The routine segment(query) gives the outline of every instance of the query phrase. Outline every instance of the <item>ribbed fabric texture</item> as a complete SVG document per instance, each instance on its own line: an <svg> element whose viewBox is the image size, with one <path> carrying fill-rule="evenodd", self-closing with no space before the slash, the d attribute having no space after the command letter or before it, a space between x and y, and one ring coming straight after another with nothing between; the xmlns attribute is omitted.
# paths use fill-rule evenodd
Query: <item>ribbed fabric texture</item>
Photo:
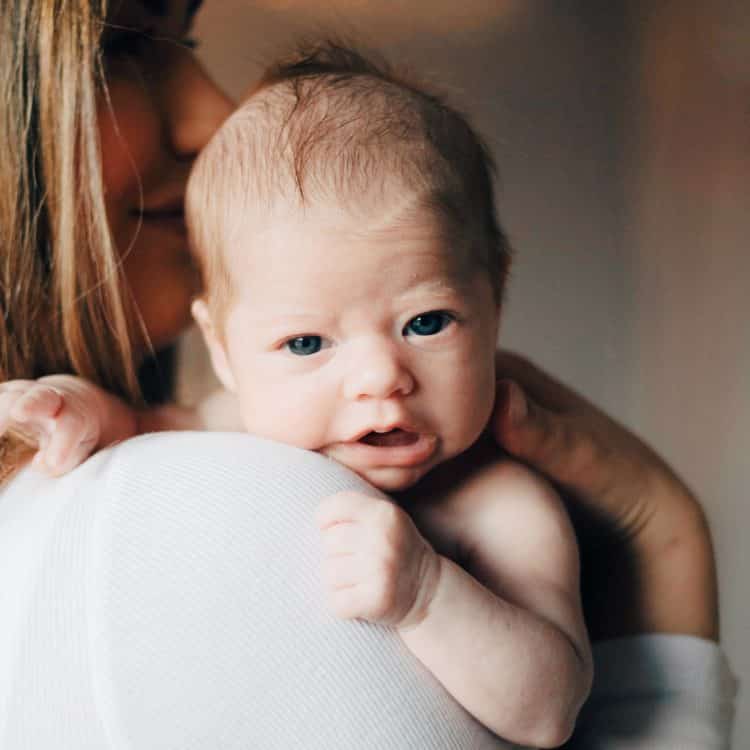
<svg viewBox="0 0 750 750"><path fill-rule="evenodd" d="M321 497L341 489L358 488L374 492L350 472L320 456L238 434L174 433L141 437L101 453L64 478L51 481L26 470L0 493L0 749L5 750L261 750L415 749L479 750L508 747L471 718L411 655L392 631L361 623L335 621L323 608L319 577L319 546L312 515ZM572 746L577 750L726 750L729 740L736 684L720 647L696 638L650 635L595 646L596 675L593 695L582 713Z"/></svg>
<svg viewBox="0 0 750 750"><path fill-rule="evenodd" d="M342 489L371 489L355 476L322 456L238 434L173 433L140 437L99 454L66 477L51 481L24 470L0 496L0 746L4 750L205 750L378 748L462 750L511 747L492 735L456 704L392 631L363 623L336 621L325 611L319 577L319 541L312 514L323 496Z"/></svg>

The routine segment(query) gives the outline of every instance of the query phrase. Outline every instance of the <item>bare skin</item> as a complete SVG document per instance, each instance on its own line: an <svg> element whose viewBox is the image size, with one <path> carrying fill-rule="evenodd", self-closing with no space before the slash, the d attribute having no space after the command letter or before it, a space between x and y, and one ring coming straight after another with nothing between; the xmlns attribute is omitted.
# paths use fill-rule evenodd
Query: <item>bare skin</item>
<svg viewBox="0 0 750 750"><path fill-rule="evenodd" d="M684 634L719 640L718 596L715 563L709 530L698 500L665 462L648 446L579 395L516 354L505 352L498 355L498 373L507 380L500 383L494 424L496 437L509 453L549 477L563 495L579 536L584 576L584 605L592 641L651 632Z"/></svg>
<svg viewBox="0 0 750 750"><path fill-rule="evenodd" d="M572 528L557 495L550 486L515 461L497 460L445 490L428 476L419 489L398 493L399 504L357 492L340 493L322 500L317 517L323 540L323 571L325 590L334 613L343 618L359 618L395 627L407 646L465 708L501 737L526 745L555 748L568 738L591 683L591 657L580 603L577 548ZM553 686L548 675L557 675Z"/></svg>
<svg viewBox="0 0 750 750"><path fill-rule="evenodd" d="M711 539L701 505L675 473L648 446L585 399L514 353L500 352L497 361L500 378L493 425L496 438L508 453L545 475L559 489L572 516L581 549L586 619L592 641L650 632L687 634L717 640L719 632L717 579ZM168 429L241 429L232 397L218 391L195 411L172 406L137 415L138 423L120 420L100 431L96 444L89 439L94 411L66 418L66 410L82 402L74 395L73 401L61 403L58 393L47 393L51 386L64 393L64 383L50 379L45 382L22 381L0 384L0 432L12 422L37 438L45 429L50 432L35 460L49 474L62 474L95 449L138 432ZM487 461L496 457L495 449L485 447ZM475 452L458 460L478 461ZM58 464L55 451L66 453ZM454 463L443 471L457 471ZM436 472L435 481L445 480Z"/></svg>

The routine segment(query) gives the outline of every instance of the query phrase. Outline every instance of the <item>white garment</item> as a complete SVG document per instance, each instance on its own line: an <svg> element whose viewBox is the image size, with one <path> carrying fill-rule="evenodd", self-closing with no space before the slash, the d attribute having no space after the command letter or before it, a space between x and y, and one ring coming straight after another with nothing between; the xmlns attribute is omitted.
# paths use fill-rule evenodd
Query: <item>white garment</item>
<svg viewBox="0 0 750 750"><path fill-rule="evenodd" d="M240 434L172 433L140 437L97 455L66 477L48 480L24 469L0 494L0 749L5 750L205 750L383 748L450 748L461 749L507 748L459 707L390 630L358 622L337 622L324 609L319 581L319 546L311 514L321 497L341 489L368 488L355 475L324 457ZM693 639L666 668L693 668L693 684L665 691L665 675L646 670L638 707L657 705L674 718L694 705L701 707L693 722L694 736L709 738L704 744L658 744L658 748L724 748L729 722L718 706L732 705L728 679L707 680L708 674L729 675L718 647ZM581 728L585 748L654 748L648 737L621 745L619 728L610 745L606 730L613 710L620 728L635 717L629 696L634 684L619 681L616 644L606 658L615 678L597 697ZM671 646L654 643L655 663ZM666 732L683 726L678 720L659 723Z"/></svg>
<svg viewBox="0 0 750 750"><path fill-rule="evenodd" d="M713 642L690 636L651 634L603 642L595 645L593 651L596 672L591 696L580 715L572 745L577 750L729 750L737 685L723 651Z"/></svg>

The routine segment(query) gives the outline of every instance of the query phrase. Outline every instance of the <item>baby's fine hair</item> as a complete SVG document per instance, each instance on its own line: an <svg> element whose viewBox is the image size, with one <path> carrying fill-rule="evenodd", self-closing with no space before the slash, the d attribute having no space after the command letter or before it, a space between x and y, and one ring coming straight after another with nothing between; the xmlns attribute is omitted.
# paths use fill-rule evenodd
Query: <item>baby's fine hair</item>
<svg viewBox="0 0 750 750"><path fill-rule="evenodd" d="M490 152L464 116L435 95L414 84L388 66L339 43L328 41L301 48L294 56L267 69L258 86L205 147L196 162L188 186L186 208L191 245L200 268L208 304L221 316L232 290L222 250L229 243L248 242L239 229L247 227L249 210L270 218L277 199L296 200L300 208L318 201L353 208L371 204L378 190L384 198L394 186L407 190L416 209L432 209L451 248L468 254L488 272L499 304L510 261L509 245L496 217L493 186L494 166Z"/></svg>

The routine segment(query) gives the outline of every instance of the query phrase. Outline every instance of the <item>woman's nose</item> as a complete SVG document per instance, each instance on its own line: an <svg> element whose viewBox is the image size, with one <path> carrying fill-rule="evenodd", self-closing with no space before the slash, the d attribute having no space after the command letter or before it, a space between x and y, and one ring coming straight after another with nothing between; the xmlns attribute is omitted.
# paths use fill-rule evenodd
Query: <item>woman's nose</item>
<svg viewBox="0 0 750 750"><path fill-rule="evenodd" d="M165 78L165 85L163 89L165 112L169 134L170 146L177 157L181 159L193 159L234 109L234 103L218 86L190 51L186 50L175 50L175 54L180 56L179 63L173 66L174 74Z"/></svg>
<svg viewBox="0 0 750 750"><path fill-rule="evenodd" d="M414 390L415 380L408 368L400 361L396 353L385 347L368 350L353 363L344 385L344 396L351 400L361 400L370 398L379 399L408 395Z"/></svg>

